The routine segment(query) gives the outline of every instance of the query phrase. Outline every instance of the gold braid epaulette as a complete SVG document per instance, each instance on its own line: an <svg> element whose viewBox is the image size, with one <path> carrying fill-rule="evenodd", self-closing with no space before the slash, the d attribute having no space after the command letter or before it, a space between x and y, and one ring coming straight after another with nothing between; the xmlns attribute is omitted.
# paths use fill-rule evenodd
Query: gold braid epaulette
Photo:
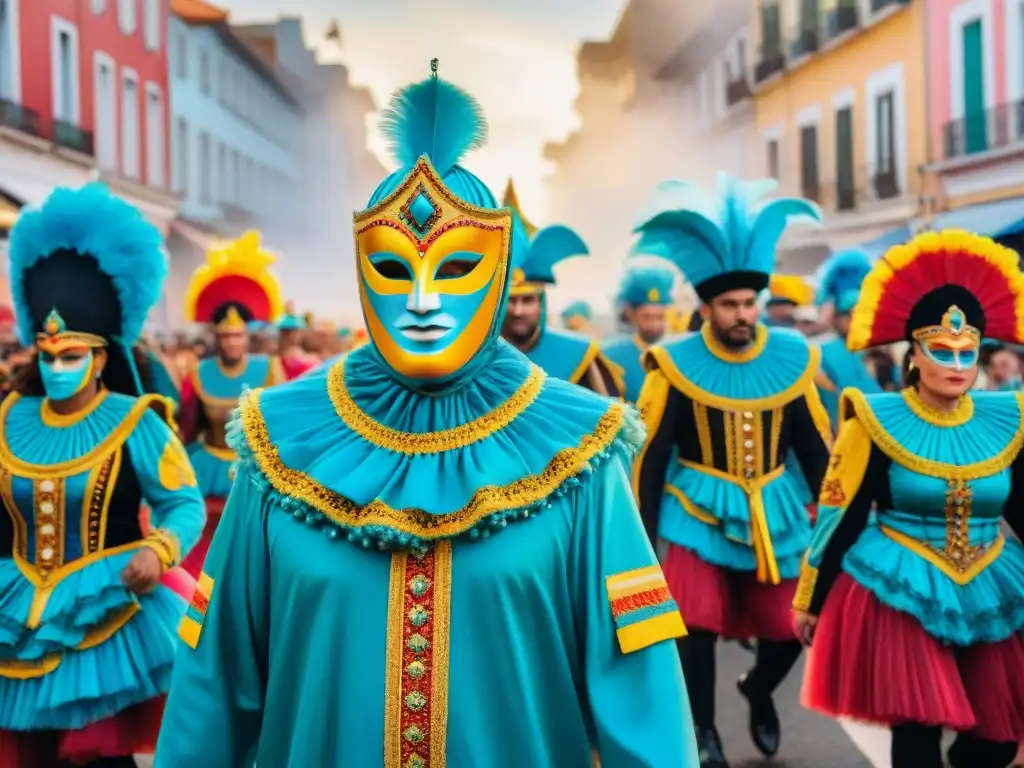
<svg viewBox="0 0 1024 768"><path fill-rule="evenodd" d="M618 402L611 402L591 433L584 435L579 444L559 451L540 474L525 477L504 486L488 486L479 489L465 506L451 513L433 514L421 509L411 508L397 509L378 499L360 506L302 472L285 466L270 436L260 408L260 400L263 390L256 389L243 396L239 411L239 420L243 436L256 466L276 492L306 505L340 526L349 529L359 529L372 526L387 528L424 540L451 538L467 532L492 514L526 508L549 497L568 479L582 473L590 462L613 443L625 424L626 406Z"/></svg>

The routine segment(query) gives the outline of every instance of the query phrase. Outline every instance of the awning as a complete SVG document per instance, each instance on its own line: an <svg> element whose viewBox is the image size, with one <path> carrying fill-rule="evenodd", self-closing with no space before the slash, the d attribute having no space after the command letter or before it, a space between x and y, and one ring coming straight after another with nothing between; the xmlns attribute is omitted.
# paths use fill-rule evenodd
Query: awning
<svg viewBox="0 0 1024 768"><path fill-rule="evenodd" d="M1024 196L995 202L974 205L954 210L936 215L923 226L925 230L963 229L979 234L994 238L1024 233Z"/></svg>
<svg viewBox="0 0 1024 768"><path fill-rule="evenodd" d="M909 226L902 226L889 231L874 239L861 244L854 248L862 251L873 261L879 259L888 249L894 246L903 244L910 240L912 236L911 230Z"/></svg>

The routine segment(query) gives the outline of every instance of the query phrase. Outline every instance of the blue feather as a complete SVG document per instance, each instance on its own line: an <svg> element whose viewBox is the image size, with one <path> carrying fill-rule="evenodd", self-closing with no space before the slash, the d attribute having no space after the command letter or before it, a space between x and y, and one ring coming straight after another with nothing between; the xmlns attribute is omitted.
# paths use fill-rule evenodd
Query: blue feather
<svg viewBox="0 0 1024 768"><path fill-rule="evenodd" d="M555 283L553 267L558 263L570 257L589 255L589 249L580 236L573 230L563 225L553 225L537 231L531 240L527 257L523 267L527 280L535 282Z"/></svg>
<svg viewBox="0 0 1024 768"><path fill-rule="evenodd" d="M854 248L841 250L835 253L820 266L817 275L816 303L819 305L831 302L835 303L840 297L852 291L859 291L860 285L872 268L871 259L862 251Z"/></svg>
<svg viewBox="0 0 1024 768"><path fill-rule="evenodd" d="M160 231L145 219L139 210L111 194L104 184L92 183L79 189L55 188L40 207L23 210L10 234L9 255L12 294L20 339L25 346L34 343L35 327L29 314L25 292L25 273L33 265L56 251L66 249L93 256L101 270L111 278L120 300L122 338L130 344L139 338L148 315L159 300L168 272L168 265Z"/></svg>
<svg viewBox="0 0 1024 768"><path fill-rule="evenodd" d="M411 168L422 155L428 156L435 169L443 177L470 151L484 146L487 138L487 124L482 110L476 99L460 88L440 78L431 78L401 89L394 94L389 104L381 113L380 129L396 162L403 168Z"/></svg>
<svg viewBox="0 0 1024 768"><path fill-rule="evenodd" d="M634 306L639 306L645 304L656 304L664 306L672 303L676 274L669 266L643 266L630 268L623 276L617 296L619 301ZM652 290L657 291L657 299L653 300L649 297Z"/></svg>

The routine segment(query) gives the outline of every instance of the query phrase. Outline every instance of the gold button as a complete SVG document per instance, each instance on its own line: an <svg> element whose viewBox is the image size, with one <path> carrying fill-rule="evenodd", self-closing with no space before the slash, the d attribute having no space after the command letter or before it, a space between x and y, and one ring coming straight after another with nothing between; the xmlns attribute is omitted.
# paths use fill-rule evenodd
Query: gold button
<svg viewBox="0 0 1024 768"><path fill-rule="evenodd" d="M753 440L744 440L744 447L750 449L748 448L753 448L754 444Z"/></svg>
<svg viewBox="0 0 1024 768"><path fill-rule="evenodd" d="M744 461L748 463L754 462L753 461L754 457L753 456L748 454L744 457Z"/></svg>
<svg viewBox="0 0 1024 768"><path fill-rule="evenodd" d="M54 507L52 503L48 502L43 502L39 508L40 512L44 515L49 515L53 513Z"/></svg>
<svg viewBox="0 0 1024 768"><path fill-rule="evenodd" d="M54 492L55 486L52 480L46 479L48 480L43 480L40 484L40 489L42 492L49 493Z"/></svg>
<svg viewBox="0 0 1024 768"><path fill-rule="evenodd" d="M52 548L48 547L42 550L41 555L42 559L47 561L52 559L54 552Z"/></svg>
<svg viewBox="0 0 1024 768"><path fill-rule="evenodd" d="M55 529L54 525L50 524L44 524L40 529L41 533L46 536L54 535Z"/></svg>
<svg viewBox="0 0 1024 768"><path fill-rule="evenodd" d="M753 412L748 411L743 413L743 417L746 419L753 419L754 415Z"/></svg>
<svg viewBox="0 0 1024 768"><path fill-rule="evenodd" d="M749 424L743 424L742 428L744 432L748 432L748 433L752 431L752 426Z"/></svg>

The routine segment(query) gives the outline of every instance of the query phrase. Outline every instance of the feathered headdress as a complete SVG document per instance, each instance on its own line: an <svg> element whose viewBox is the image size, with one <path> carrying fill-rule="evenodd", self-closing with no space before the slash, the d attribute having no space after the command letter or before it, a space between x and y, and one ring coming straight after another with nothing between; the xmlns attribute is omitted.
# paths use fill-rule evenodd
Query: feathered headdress
<svg viewBox="0 0 1024 768"><path fill-rule="evenodd" d="M639 266L630 269L623 275L618 295L619 302L635 307L643 305L653 305L666 306L672 303L675 280L676 274L668 267L643 267Z"/></svg>
<svg viewBox="0 0 1024 768"><path fill-rule="evenodd" d="M906 244L890 248L874 266L864 280L859 299L853 310L847 344L854 351L901 341L920 338L922 333L975 338L978 343L985 337L1011 344L1024 344L1024 276L1019 270L1017 253L987 238L958 230L922 233Z"/></svg>
<svg viewBox="0 0 1024 768"><path fill-rule="evenodd" d="M815 302L819 306L830 302L837 312L846 314L851 311L859 296L861 285L872 267L870 258L864 252L857 249L847 249L836 252L819 267Z"/></svg>
<svg viewBox="0 0 1024 768"><path fill-rule="evenodd" d="M286 302L284 309L284 313L276 320L275 324L278 331L295 331L308 329L309 325L306 318L296 313L294 307L290 302Z"/></svg>
<svg viewBox="0 0 1024 768"><path fill-rule="evenodd" d="M283 303L280 286L269 266L275 261L274 255L261 247L260 234L255 231L248 231L238 239L217 246L207 253L207 260L193 275L185 296L185 316L189 322L213 323L220 332L245 332L250 322L272 323L283 312Z"/></svg>
<svg viewBox="0 0 1024 768"><path fill-rule="evenodd" d="M800 276L792 275L772 275L769 285L770 298L768 304L791 304L798 307L810 305L813 301L815 296L814 288Z"/></svg>
<svg viewBox="0 0 1024 768"><path fill-rule="evenodd" d="M720 172L718 195L712 195L687 182L671 181L662 183L641 214L635 231L642 236L636 248L646 253L665 253L685 275L703 302L729 290L748 288L760 291L767 287L774 268L776 244L789 225L798 221L820 224L821 212L813 202L797 198L762 199L777 188L777 181L769 179L749 182L740 181Z"/></svg>
<svg viewBox="0 0 1024 768"><path fill-rule="evenodd" d="M539 229L528 223L521 211L510 181L502 204L512 210L520 242L524 246L516 256L512 277L511 294L542 293L547 285L556 283L553 268L556 264L570 257L589 255L589 250L580 236L570 228L562 225L554 225Z"/></svg>

